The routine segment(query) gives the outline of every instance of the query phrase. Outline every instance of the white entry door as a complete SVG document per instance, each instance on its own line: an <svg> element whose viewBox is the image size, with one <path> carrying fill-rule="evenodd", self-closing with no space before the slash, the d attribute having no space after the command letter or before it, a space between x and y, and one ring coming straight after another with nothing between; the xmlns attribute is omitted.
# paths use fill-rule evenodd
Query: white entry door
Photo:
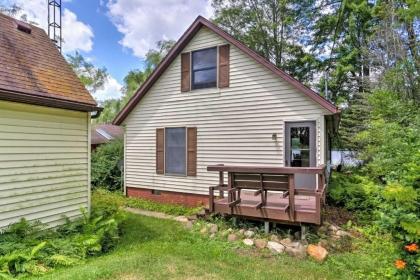
<svg viewBox="0 0 420 280"><path fill-rule="evenodd" d="M305 121L303 122L285 122L285 165L292 167L316 167L316 125L315 121ZM316 186L316 176L311 174L296 174L295 179L295 184L296 188L305 189L314 189Z"/></svg>

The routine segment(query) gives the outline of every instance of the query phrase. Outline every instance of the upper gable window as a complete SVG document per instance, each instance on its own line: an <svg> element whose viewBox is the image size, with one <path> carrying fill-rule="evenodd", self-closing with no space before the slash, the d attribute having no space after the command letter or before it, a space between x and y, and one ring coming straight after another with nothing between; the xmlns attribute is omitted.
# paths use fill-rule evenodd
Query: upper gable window
<svg viewBox="0 0 420 280"><path fill-rule="evenodd" d="M215 87L217 86L217 47L209 48L192 52L192 61L191 65L192 75L192 89L197 89Z"/></svg>

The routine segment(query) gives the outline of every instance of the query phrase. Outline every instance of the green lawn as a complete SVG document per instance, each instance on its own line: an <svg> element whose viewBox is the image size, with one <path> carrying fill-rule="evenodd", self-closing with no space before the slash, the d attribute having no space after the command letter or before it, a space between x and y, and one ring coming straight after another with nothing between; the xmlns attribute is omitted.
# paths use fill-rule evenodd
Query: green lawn
<svg viewBox="0 0 420 280"><path fill-rule="evenodd" d="M84 264L68 268L58 269L37 279L84 279L123 279L127 280L144 279L361 279L365 279L368 273L375 280L374 272L378 267L379 261L365 253L349 253L331 256L324 264L318 264L310 260L299 260L283 255L276 257L272 257L268 254L257 254L255 250L242 248L239 244L234 245L220 240L211 240L196 233L187 231L177 222L129 214L124 226L124 235L117 248L110 254L91 259Z"/></svg>

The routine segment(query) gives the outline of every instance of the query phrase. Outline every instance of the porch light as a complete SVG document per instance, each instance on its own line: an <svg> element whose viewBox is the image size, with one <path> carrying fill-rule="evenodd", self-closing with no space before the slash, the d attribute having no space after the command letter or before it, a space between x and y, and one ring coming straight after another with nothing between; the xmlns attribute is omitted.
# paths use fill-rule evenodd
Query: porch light
<svg viewBox="0 0 420 280"><path fill-rule="evenodd" d="M277 133L273 133L272 136L272 140L275 141L277 140Z"/></svg>

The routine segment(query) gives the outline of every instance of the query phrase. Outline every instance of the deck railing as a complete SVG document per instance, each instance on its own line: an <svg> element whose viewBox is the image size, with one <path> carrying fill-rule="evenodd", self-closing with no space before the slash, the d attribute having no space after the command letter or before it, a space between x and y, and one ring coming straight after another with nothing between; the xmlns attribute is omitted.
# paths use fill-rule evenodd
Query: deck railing
<svg viewBox="0 0 420 280"><path fill-rule="evenodd" d="M281 211L287 212L287 221L292 222L306 222L318 224L321 222L321 211L322 205L325 200L325 191L326 187L325 174L325 166L311 167L269 167L247 166L233 166L220 164L207 167L207 171L219 172L219 185L209 187L209 212L230 212L226 214L244 213L240 210L241 204L241 189L253 190L255 196L260 195L261 199L253 208L255 208L255 217L259 217L267 219L284 219L285 216L280 215L269 216L267 211L261 211L270 207L267 204L267 192L272 191L278 191L282 193L282 198L288 199L288 203ZM315 197L315 205L314 209L305 213L304 209L295 210L295 195ZM316 178L314 186L307 186L310 188L296 188L295 183L295 178L296 174L313 174ZM215 191L219 191L219 197L224 198L225 191L227 194L227 203L225 208L219 207L223 211L215 211L218 206L215 202ZM225 171L227 174L227 183L224 182L225 178ZM253 215L254 212L247 211Z"/></svg>

